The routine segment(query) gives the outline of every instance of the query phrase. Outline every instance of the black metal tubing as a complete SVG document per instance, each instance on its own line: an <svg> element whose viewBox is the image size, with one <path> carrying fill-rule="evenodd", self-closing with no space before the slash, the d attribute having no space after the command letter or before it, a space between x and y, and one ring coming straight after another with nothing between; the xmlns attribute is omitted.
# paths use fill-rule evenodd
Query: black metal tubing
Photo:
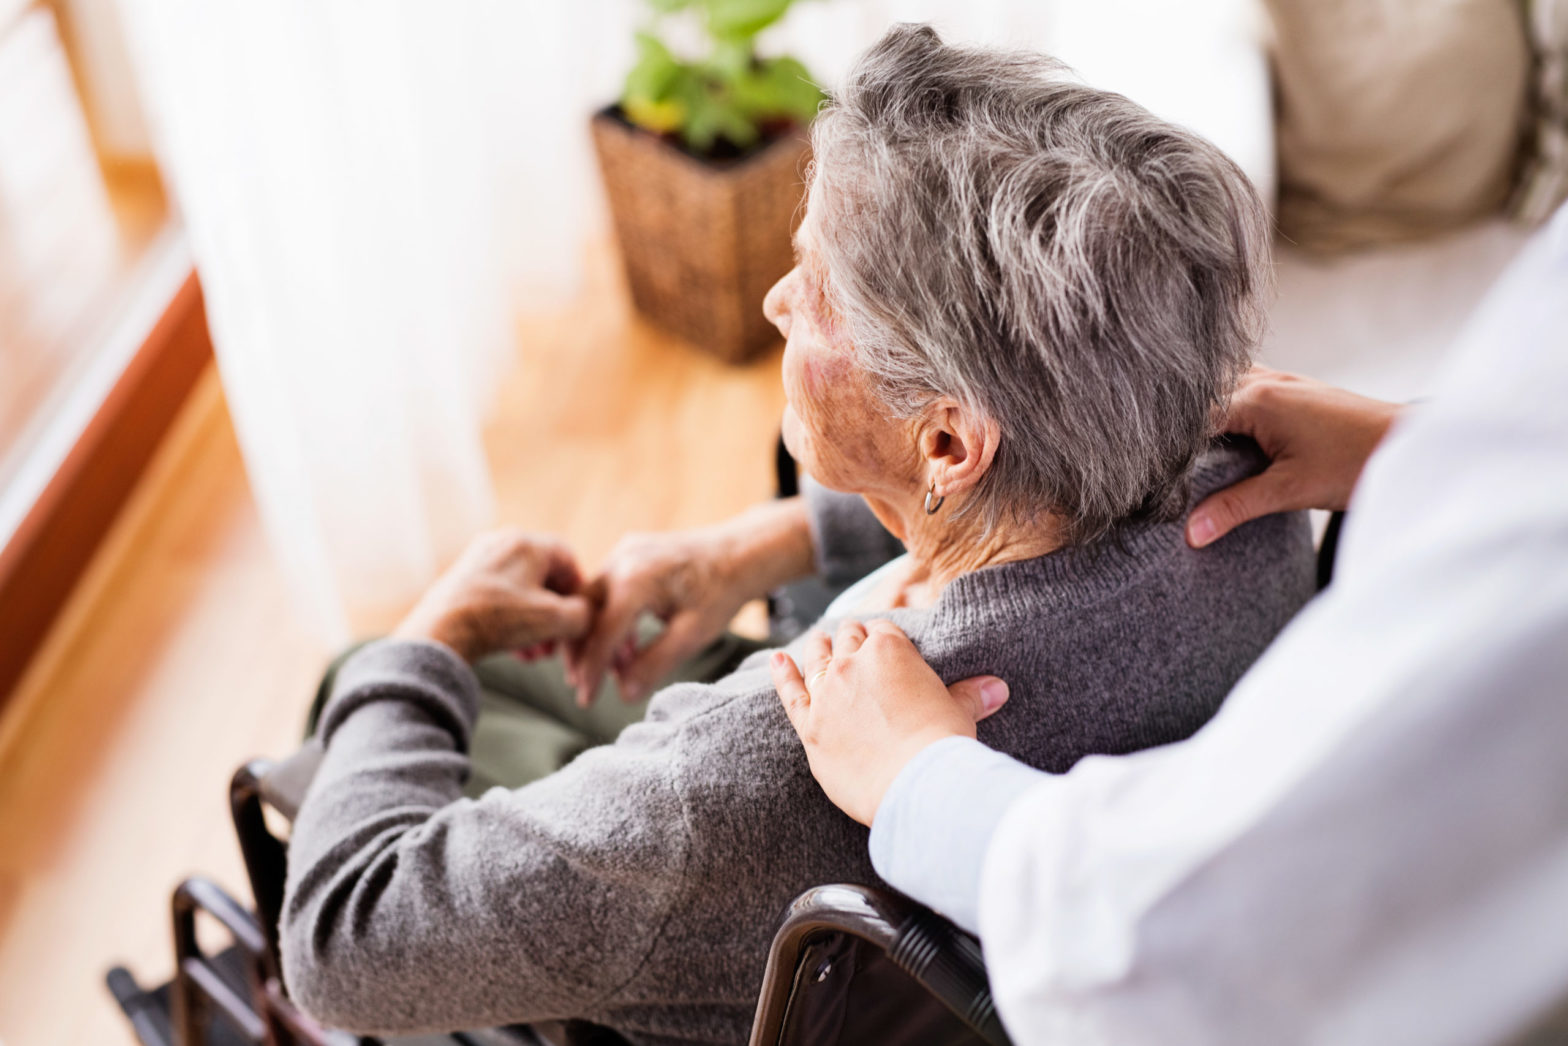
<svg viewBox="0 0 1568 1046"><path fill-rule="evenodd" d="M133 1030L142 1046L174 1046L173 1033L168 1014L158 1003L154 994L141 988L129 970L122 966L116 966L109 971L106 978L107 986L132 1025Z"/></svg>
<svg viewBox="0 0 1568 1046"><path fill-rule="evenodd" d="M233 776L230 787L230 810L256 908L256 919L264 936L264 958L266 974L274 979L280 976L277 935L286 877L286 846L272 832L266 822L262 783L273 768L273 762L263 759L254 759L240 767Z"/></svg>
<svg viewBox="0 0 1568 1046"><path fill-rule="evenodd" d="M825 885L806 891L789 906L770 950L749 1046L775 1046L783 1030L801 953L814 937L831 932L850 934L878 947L986 1041L1001 1046L1011 1043L996 1014L978 943L943 918L903 896L859 885Z"/></svg>
<svg viewBox="0 0 1568 1046"><path fill-rule="evenodd" d="M172 903L176 972L171 986L170 1007L175 1043L179 1046L204 1046L208 1017L214 1009L248 1040L268 1046L326 1046L326 1037L319 1025L299 1011L284 995L268 940L256 916L210 880L191 877L176 889ZM196 914L205 913L223 926L245 958L247 999L219 974L213 960L202 951L196 935Z"/></svg>
<svg viewBox="0 0 1568 1046"><path fill-rule="evenodd" d="M183 881L174 893L171 907L175 953L175 977L171 987L170 1007L175 1042L183 1046L201 1046L206 1040L207 1018L212 1007L238 1031L256 1043L269 1041L267 1024L249 1001L238 994L221 976L198 942L195 918L200 911L214 918L232 935L238 947L256 957L265 952L266 940L252 915L214 883L199 877ZM255 971L248 963L247 976L252 978L251 993L255 998L261 986L254 982Z"/></svg>
<svg viewBox="0 0 1568 1046"><path fill-rule="evenodd" d="M786 498L796 496L799 492L799 483L797 463L788 450L781 432L776 442L774 460L776 487L776 498Z"/></svg>
<svg viewBox="0 0 1568 1046"><path fill-rule="evenodd" d="M1318 552L1316 577L1318 591L1325 589L1331 582L1337 557L1337 552L1345 515L1344 511L1334 511L1330 516Z"/></svg>
<svg viewBox="0 0 1568 1046"><path fill-rule="evenodd" d="M997 1014L979 944L975 939L929 909L919 908L900 926L898 938L889 952L890 959L924 986L989 1043L1006 1044L1009 1040Z"/></svg>

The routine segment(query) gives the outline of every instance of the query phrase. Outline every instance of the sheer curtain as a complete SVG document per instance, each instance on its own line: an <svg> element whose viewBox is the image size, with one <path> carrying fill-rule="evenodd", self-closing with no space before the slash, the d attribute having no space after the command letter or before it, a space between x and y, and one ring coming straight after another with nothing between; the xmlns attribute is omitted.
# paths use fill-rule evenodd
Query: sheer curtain
<svg viewBox="0 0 1568 1046"><path fill-rule="evenodd" d="M278 0L117 0L160 161L183 214L204 288L219 367L251 482L272 544L309 614L327 640L337 641L408 603L473 531L493 521L491 486L480 435L487 395L513 354L517 309L561 302L577 289L580 248L606 227L586 129L587 115L614 98L648 7L642 0ZM934 20L949 38L1068 50L1068 58L1124 51L1144 20L1129 11L1159 8L1162 0L803 0L764 44L798 53L828 86L894 20ZM1194 78L1191 64L1161 28L1141 35L1158 68ZM1180 5L1188 24L1197 8L1230 9L1251 0Z"/></svg>
<svg viewBox="0 0 1568 1046"><path fill-rule="evenodd" d="M203 285L220 372L249 475L271 543L316 627L334 642L406 605L475 530L492 522L494 501L480 435L487 395L514 348L514 312L523 302L571 294L585 212L583 156L561 146L578 121L578 72L566 62L591 24L558 3L347 2L343 0L270 0L266 5L207 0L120 0L120 10L159 157L184 217Z"/></svg>

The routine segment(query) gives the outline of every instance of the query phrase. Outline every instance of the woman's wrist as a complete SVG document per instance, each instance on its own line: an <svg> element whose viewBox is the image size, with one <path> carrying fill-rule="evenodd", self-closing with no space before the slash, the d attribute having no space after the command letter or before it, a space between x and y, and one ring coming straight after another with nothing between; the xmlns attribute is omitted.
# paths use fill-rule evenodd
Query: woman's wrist
<svg viewBox="0 0 1568 1046"><path fill-rule="evenodd" d="M759 597L788 582L812 574L815 568L814 549L805 505L800 497L792 497L754 506L715 528L716 543L733 588L747 599Z"/></svg>
<svg viewBox="0 0 1568 1046"><path fill-rule="evenodd" d="M475 657L472 641L472 632L463 621L447 617L434 617L411 613L390 634L390 638L432 643L446 647L460 660L471 664Z"/></svg>

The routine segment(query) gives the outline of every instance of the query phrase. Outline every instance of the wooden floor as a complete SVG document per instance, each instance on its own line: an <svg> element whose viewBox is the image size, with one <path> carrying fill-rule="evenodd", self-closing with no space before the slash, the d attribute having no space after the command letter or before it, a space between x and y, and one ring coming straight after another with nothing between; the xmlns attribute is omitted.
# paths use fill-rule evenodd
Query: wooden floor
<svg viewBox="0 0 1568 1046"><path fill-rule="evenodd" d="M225 806L227 776L246 757L291 749L326 651L302 629L268 555L220 393L209 376L0 723L0 1044L131 1043L134 1039L101 984L105 968L123 960L146 982L166 978L171 961L166 900L178 879L198 871L243 894L243 877ZM630 318L609 258L604 255L580 304L564 312L524 323L518 360L488 438L504 520L565 535L593 565L626 529L684 526L716 519L772 493L771 450L782 402L775 353L741 371L709 362Z"/></svg>

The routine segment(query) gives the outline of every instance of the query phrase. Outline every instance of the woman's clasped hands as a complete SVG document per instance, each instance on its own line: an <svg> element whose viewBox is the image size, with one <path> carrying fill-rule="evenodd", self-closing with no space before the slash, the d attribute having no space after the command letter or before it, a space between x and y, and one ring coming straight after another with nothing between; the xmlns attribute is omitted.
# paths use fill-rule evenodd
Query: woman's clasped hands
<svg viewBox="0 0 1568 1046"><path fill-rule="evenodd" d="M422 598L394 633L396 637L442 642L467 662L508 650L529 659L559 649L580 705L590 704L607 676L614 675L624 701L646 698L663 678L718 637L746 602L812 570L812 546L803 508L795 498L758 506L716 526L674 532L627 535L610 553L597 577L587 578L570 550L556 538L506 528L480 535ZM663 630L644 643L639 623L648 614L663 622Z"/></svg>

